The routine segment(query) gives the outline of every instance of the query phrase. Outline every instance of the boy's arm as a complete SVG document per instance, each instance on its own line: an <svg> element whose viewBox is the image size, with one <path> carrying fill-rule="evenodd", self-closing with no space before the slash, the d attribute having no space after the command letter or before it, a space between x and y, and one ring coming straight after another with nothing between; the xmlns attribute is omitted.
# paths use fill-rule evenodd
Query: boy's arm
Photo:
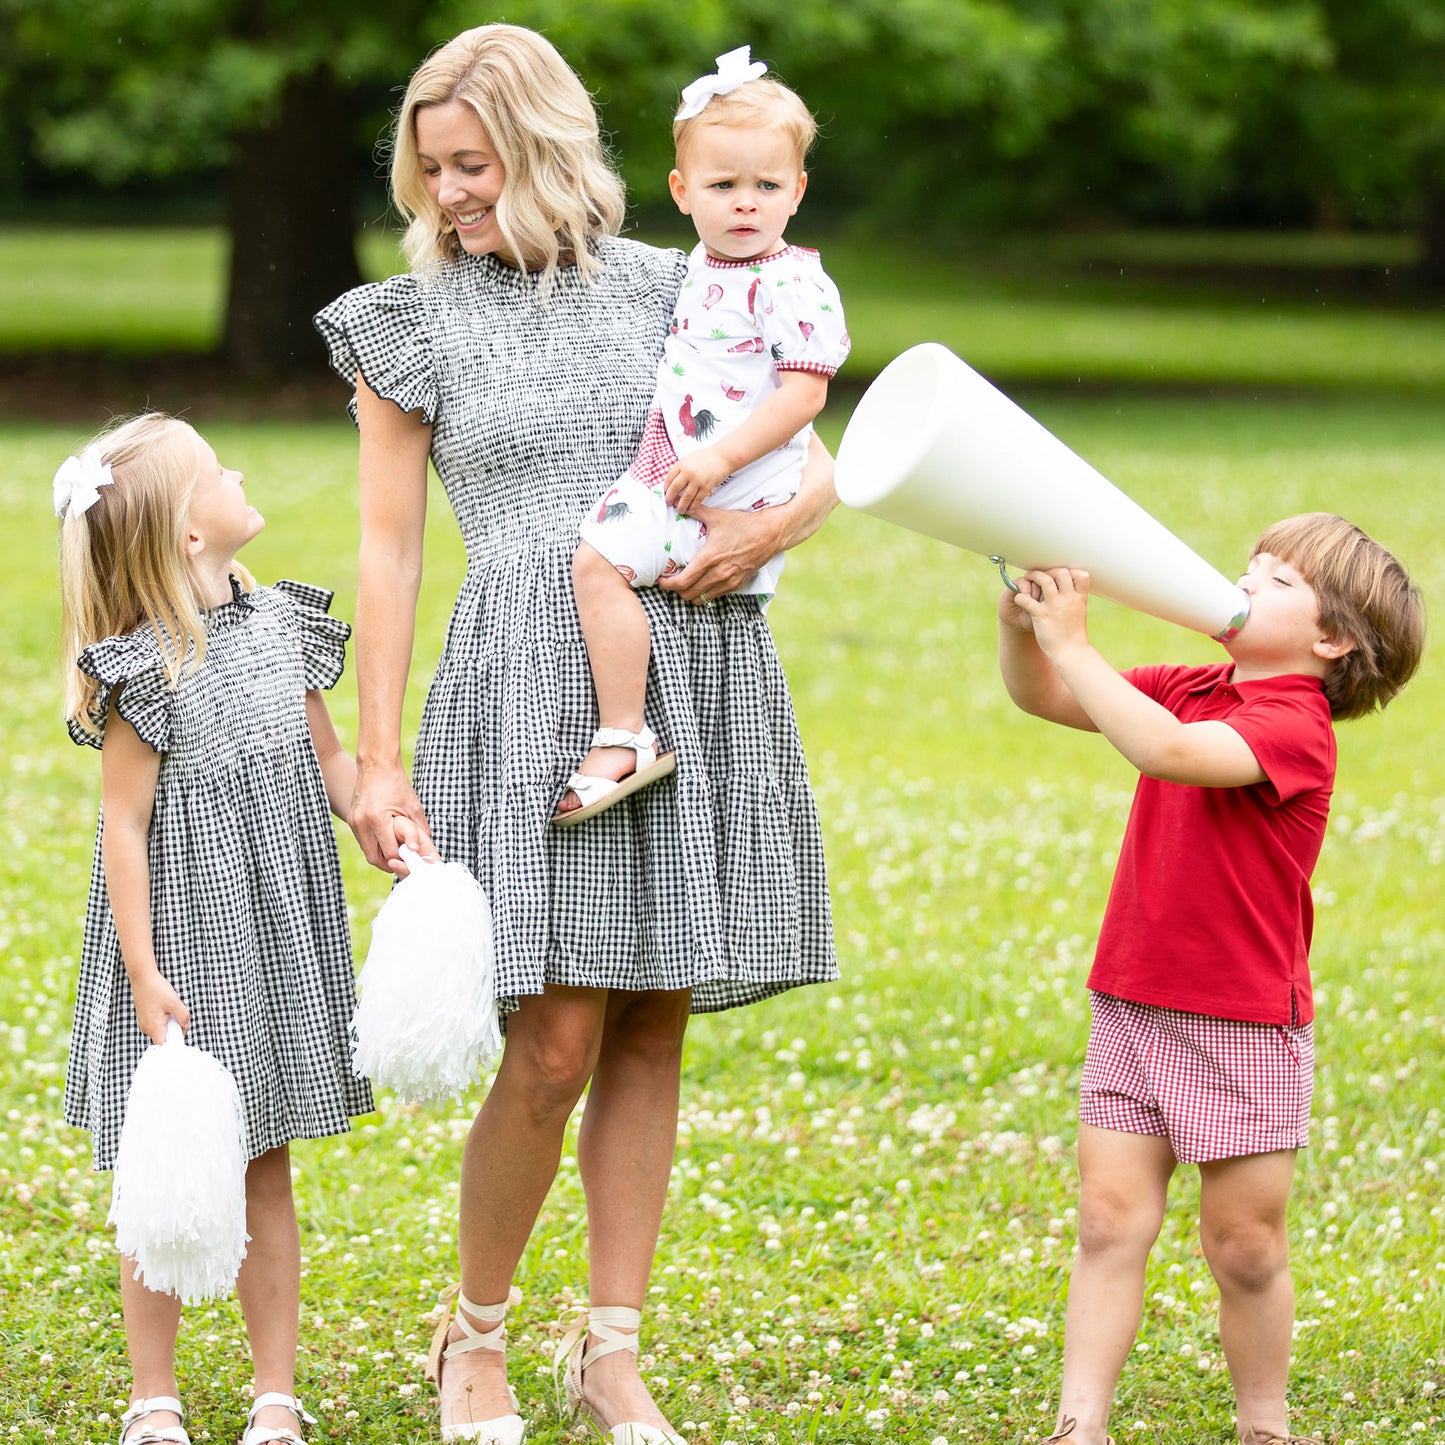
<svg viewBox="0 0 1445 1445"><path fill-rule="evenodd" d="M1265 781L1266 775L1244 738L1226 723L1215 721L1184 723L1121 676L1089 643L1086 631L1087 572L1055 569L1024 573L1016 603L1033 621L1035 639L1062 683L1092 723L1142 774L1162 780L1207 787L1238 787Z"/></svg>
<svg viewBox="0 0 1445 1445"><path fill-rule="evenodd" d="M189 1027L189 1011L156 965L152 928L149 853L149 835L161 758L118 713L113 700L107 718L101 759L103 828L101 853L105 884L123 961L131 985L139 1027L155 1043L164 1043L167 1014L174 1017L183 1028Z"/></svg>
<svg viewBox="0 0 1445 1445"><path fill-rule="evenodd" d="M311 738L320 766L331 811L339 820L348 821L356 780L356 766L353 758L343 747L333 725L323 694L315 689L308 689L305 698L306 714Z"/></svg>
<svg viewBox="0 0 1445 1445"><path fill-rule="evenodd" d="M759 405L742 423L712 446L687 454L671 469L665 481L667 501L680 513L688 513L691 507L705 500L728 476L780 447L816 418L826 401L828 378L820 373L795 370L781 371L779 389Z"/></svg>

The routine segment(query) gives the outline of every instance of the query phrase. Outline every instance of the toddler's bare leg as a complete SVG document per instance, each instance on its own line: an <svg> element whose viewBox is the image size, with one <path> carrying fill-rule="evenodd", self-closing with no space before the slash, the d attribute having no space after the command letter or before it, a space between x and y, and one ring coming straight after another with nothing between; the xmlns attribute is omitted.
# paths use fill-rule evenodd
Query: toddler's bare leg
<svg viewBox="0 0 1445 1445"><path fill-rule="evenodd" d="M650 630L644 610L632 587L615 566L585 541L579 545L573 561L574 591L598 701L599 726L638 731L644 723L644 703L650 652ZM619 779L633 770L636 754L626 747L589 750L578 771L586 775ZM576 800L570 793L562 805L565 812Z"/></svg>
<svg viewBox="0 0 1445 1445"><path fill-rule="evenodd" d="M1220 1292L1219 1333L1236 1398L1238 1432L1243 1440L1252 1427L1262 1436L1288 1437L1286 1392L1294 1319L1294 1296L1289 1268L1286 1211L1295 1163L1295 1151L1287 1150L1201 1164L1201 1244Z"/></svg>
<svg viewBox="0 0 1445 1445"><path fill-rule="evenodd" d="M1068 1294L1059 1420L1077 1421L1069 1439L1079 1445L1104 1445L1108 1417L1118 1379L1136 1336L1141 1315L1147 1259L1162 1224L1169 1180L1177 1162L1167 1138L1125 1133L1080 1124L1078 1147L1081 1189L1078 1217L1079 1237Z"/></svg>

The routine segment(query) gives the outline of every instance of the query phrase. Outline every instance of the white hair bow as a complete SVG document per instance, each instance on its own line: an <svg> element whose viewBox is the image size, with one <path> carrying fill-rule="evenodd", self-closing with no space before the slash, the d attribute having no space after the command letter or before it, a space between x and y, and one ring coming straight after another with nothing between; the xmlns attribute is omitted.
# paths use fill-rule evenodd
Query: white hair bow
<svg viewBox="0 0 1445 1445"><path fill-rule="evenodd" d="M53 479L53 500L56 517L63 516L68 505L75 515L83 515L99 498L99 488L113 482L111 465L100 460L99 446L92 445L84 450L79 457L71 455L62 463Z"/></svg>
<svg viewBox="0 0 1445 1445"><path fill-rule="evenodd" d="M750 45L745 45L716 58L717 73L698 78L681 91L682 105L675 119L689 119L700 113L712 97L726 94L765 74L768 68L764 62L750 60Z"/></svg>

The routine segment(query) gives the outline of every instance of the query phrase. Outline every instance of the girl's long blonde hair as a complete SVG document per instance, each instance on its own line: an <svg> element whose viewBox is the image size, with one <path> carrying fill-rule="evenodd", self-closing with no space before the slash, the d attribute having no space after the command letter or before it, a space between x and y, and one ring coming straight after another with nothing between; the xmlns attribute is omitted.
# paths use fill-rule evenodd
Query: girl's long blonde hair
<svg viewBox="0 0 1445 1445"><path fill-rule="evenodd" d="M90 733L101 733L105 719L94 714L99 683L76 666L80 653L92 643L149 625L159 641L171 686L199 666L205 654L206 634L198 586L186 548L190 499L200 470L199 438L187 422L154 411L112 425L92 441L99 461L111 465L112 482L98 488L98 499L82 512L68 504L61 522L59 552L62 609L61 660L64 672L66 717ZM255 587L250 575L237 562L232 568L245 591Z"/></svg>
<svg viewBox="0 0 1445 1445"><path fill-rule="evenodd" d="M402 251L415 271L463 256L463 248L427 189L417 154L415 123L417 109L461 101L473 110L507 172L495 213L512 258L544 273L544 284L550 284L564 256L586 279L600 263L589 248L602 237L619 233L625 215L625 189L608 162L591 96L557 50L537 32L507 24L490 24L465 31L433 53L413 74L398 114L392 142L391 185L394 203L409 223Z"/></svg>

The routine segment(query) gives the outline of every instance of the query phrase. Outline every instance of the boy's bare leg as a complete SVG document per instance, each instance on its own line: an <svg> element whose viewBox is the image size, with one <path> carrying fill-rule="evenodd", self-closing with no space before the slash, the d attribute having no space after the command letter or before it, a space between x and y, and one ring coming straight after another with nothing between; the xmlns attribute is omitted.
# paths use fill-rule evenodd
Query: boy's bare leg
<svg viewBox="0 0 1445 1445"><path fill-rule="evenodd" d="M1288 1436L1286 1394L1294 1318L1294 1294L1289 1269L1286 1212L1295 1164L1295 1150L1285 1150L1202 1164L1200 1236L1205 1255L1220 1291L1219 1332L1236 1399L1237 1427L1242 1440L1251 1428L1262 1435Z"/></svg>
<svg viewBox="0 0 1445 1445"><path fill-rule="evenodd" d="M1116 1132L1081 1123L1078 1146L1081 1187L1078 1215L1078 1242L1068 1293L1059 1422L1075 1421L1069 1445L1103 1445L1116 1384L1137 1333L1142 1308L1146 1262L1163 1221L1168 1184L1177 1163L1171 1144L1164 1137Z"/></svg>
<svg viewBox="0 0 1445 1445"><path fill-rule="evenodd" d="M579 545L573 561L574 592L598 702L599 726L637 731L643 726L645 693L650 653L650 631L645 612L632 587L612 563L585 542ZM637 757L630 748L590 749L578 771L590 776L620 779L632 771Z"/></svg>

